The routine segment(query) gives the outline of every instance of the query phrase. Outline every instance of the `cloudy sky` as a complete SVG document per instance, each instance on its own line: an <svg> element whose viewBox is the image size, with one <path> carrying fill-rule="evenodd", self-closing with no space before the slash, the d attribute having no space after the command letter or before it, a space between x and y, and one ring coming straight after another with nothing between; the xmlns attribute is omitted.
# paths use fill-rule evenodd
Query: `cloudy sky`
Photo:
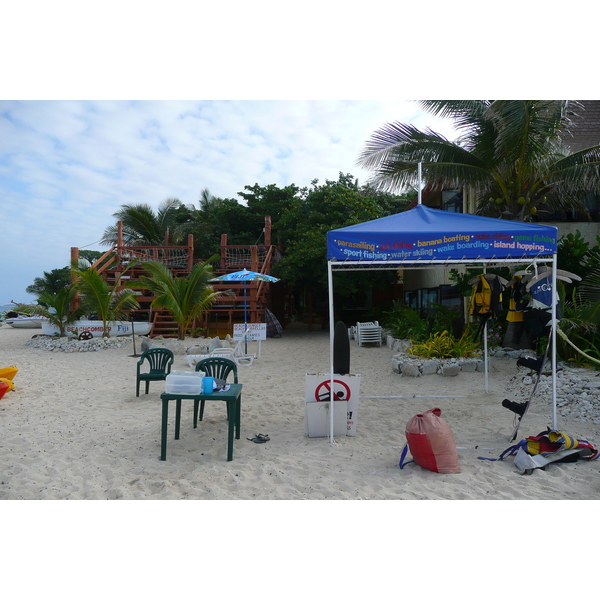
<svg viewBox="0 0 600 600"><path fill-rule="evenodd" d="M423 7L374 0L367 7L309 0L299 8L283 11L281 2L228 3L217 6L174 0L167 5L133 0L108 0L99 7L69 0L50 3L36 1L6 5L0 27L0 56L4 57L0 82L0 203L3 243L0 255L0 302L33 300L24 291L37 275L68 264L71 247L105 250L94 244L114 221L112 214L124 203L146 202L155 207L169 196L194 204L205 187L215 196L236 198L245 185L308 185L312 179L336 179L339 172L352 173L364 184L369 176L354 165L365 141L382 124L396 120L427 126L452 137L450 126L422 115L415 102L372 98L444 98L521 97L529 92L532 79L536 84L559 81L572 92L555 94L543 86L533 97L590 97L573 87L589 79L578 77L561 46L545 48L544 60L536 61L534 79L527 70L516 69L504 44L490 44L489 24L473 0L454 4L430 2L425 44L422 29L406 25L423 22ZM513 12L495 15L494 26L512 25ZM469 36L450 36L456 25L462 31L466 16L471 20ZM520 39L517 52L525 54L537 40ZM578 24L577 33L593 27L593 18ZM535 17L541 28L551 25L538 10ZM475 17L486 20L485 27L476 27Z"/></svg>
<svg viewBox="0 0 600 600"><path fill-rule="evenodd" d="M147 202L154 207L170 196L187 203L197 203L202 189L207 187L214 196L241 199L237 194L247 185L309 185L312 179L337 179L338 172L351 173L365 183L370 175L355 165L365 140L382 124L395 120L427 126L450 136L454 133L450 124L424 115L413 101L17 101L0 101L0 196L3 209L3 247L11 251L0 253L1 288L0 303L32 300L24 291L38 275L69 264L71 246L105 251L107 247L96 245L106 227L116 222L112 215L122 204Z"/></svg>

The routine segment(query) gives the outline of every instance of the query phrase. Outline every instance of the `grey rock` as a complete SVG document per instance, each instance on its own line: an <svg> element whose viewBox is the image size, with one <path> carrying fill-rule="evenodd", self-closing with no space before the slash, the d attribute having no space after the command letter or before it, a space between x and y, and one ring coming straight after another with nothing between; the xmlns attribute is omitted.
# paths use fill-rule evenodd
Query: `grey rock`
<svg viewBox="0 0 600 600"><path fill-rule="evenodd" d="M436 374L440 366L440 360L436 359L430 359L423 362L421 370L423 375L431 375Z"/></svg>
<svg viewBox="0 0 600 600"><path fill-rule="evenodd" d="M476 359L465 359L461 364L461 370L464 372L475 372L479 361Z"/></svg>
<svg viewBox="0 0 600 600"><path fill-rule="evenodd" d="M401 370L402 376L413 377L419 377L421 373L417 365L409 363L406 363L401 366Z"/></svg>
<svg viewBox="0 0 600 600"><path fill-rule="evenodd" d="M461 369L459 364L454 363L450 364L442 365L440 372L441 375L445 377L452 377L456 376L460 373Z"/></svg>
<svg viewBox="0 0 600 600"><path fill-rule="evenodd" d="M210 341L208 345L208 354L210 354L215 349L223 347L221 341L219 337L215 337L210 340Z"/></svg>

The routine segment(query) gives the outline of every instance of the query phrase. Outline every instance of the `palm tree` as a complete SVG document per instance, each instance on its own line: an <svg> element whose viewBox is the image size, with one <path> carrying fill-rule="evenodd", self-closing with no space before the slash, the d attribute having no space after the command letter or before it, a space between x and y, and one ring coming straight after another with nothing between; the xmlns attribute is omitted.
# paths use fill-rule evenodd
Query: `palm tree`
<svg viewBox="0 0 600 600"><path fill-rule="evenodd" d="M76 298L78 292L77 288L73 283L64 287L54 294L47 291L41 292L38 298L38 303L41 305L31 312L44 317L51 323L59 328L59 336L63 338L66 334L66 327L76 321L82 313L82 307L72 311L71 306Z"/></svg>
<svg viewBox="0 0 600 600"><path fill-rule="evenodd" d="M581 199L586 193L597 193L600 188L600 145L570 153L561 140L572 126L571 118L581 105L572 101L509 100L441 101L421 101L420 105L431 114L452 119L460 135L456 141L451 141L430 129L420 130L412 125L395 122L386 124L371 136L359 158L358 164L374 171L373 184L380 189L389 191L418 185L418 163L421 162L424 179L450 188L469 186L477 197L477 213L501 218L525 220L562 210L575 208L588 213Z"/></svg>
<svg viewBox="0 0 600 600"><path fill-rule="evenodd" d="M169 198L160 204L156 213L150 205L141 203L122 205L120 209L112 215L122 224L123 241L125 245L140 245L159 246L164 244L166 235L173 227L177 210L183 206L179 199ZM101 243L107 245L115 245L117 241L117 225L112 225L105 229Z"/></svg>
<svg viewBox="0 0 600 600"><path fill-rule="evenodd" d="M143 266L150 276L142 278L134 285L148 289L156 296L151 304L152 308L164 309L169 312L178 325L178 338L182 340L196 318L209 308L220 293L214 291L209 282L213 276L212 267L209 261L198 263L193 267L188 277L174 277L170 271L160 262L148 261Z"/></svg>
<svg viewBox="0 0 600 600"><path fill-rule="evenodd" d="M96 269L90 267L85 269L73 269L76 277L75 285L77 289L84 297L79 311L86 314L96 313L103 324L103 337L109 337L109 329L108 322L127 319L127 311L140 307L133 291L123 289L119 290L121 279L120 276L112 287L103 279Z"/></svg>
<svg viewBox="0 0 600 600"><path fill-rule="evenodd" d="M31 285L26 288L26 293L38 296L46 292L52 295L56 294L62 289L69 286L71 283L71 277L70 268L69 266L59 269L54 269L49 272L44 271L42 277L36 277Z"/></svg>

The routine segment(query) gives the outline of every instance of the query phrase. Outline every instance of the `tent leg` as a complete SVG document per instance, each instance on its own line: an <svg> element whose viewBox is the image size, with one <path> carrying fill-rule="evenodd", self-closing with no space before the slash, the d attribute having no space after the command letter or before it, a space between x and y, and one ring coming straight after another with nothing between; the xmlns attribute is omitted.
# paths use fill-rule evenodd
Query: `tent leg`
<svg viewBox="0 0 600 600"><path fill-rule="evenodd" d="M484 323L484 327L482 332L484 343L484 358L485 390L486 394L489 390L489 377L488 372L489 374L488 363L488 351L487 328L487 318ZM483 269L483 273L486 274L486 266L484 263Z"/></svg>
<svg viewBox="0 0 600 600"><path fill-rule="evenodd" d="M484 342L484 359L485 381L485 392L487 393L489 390L489 386L488 363L488 351L487 328L487 320L484 324L483 334Z"/></svg>
<svg viewBox="0 0 600 600"><path fill-rule="evenodd" d="M333 362L334 340L334 316L333 293L333 282L331 261L328 261L328 279L329 301L329 320L330 342L330 421L329 426L330 440L330 444L334 444L334 383Z"/></svg>
<svg viewBox="0 0 600 600"><path fill-rule="evenodd" d="M557 378L556 374L557 368L556 338L557 328L557 253L553 253L552 272L552 285L551 324L551 339L547 342L552 344L552 396L553 418L553 430L557 429Z"/></svg>

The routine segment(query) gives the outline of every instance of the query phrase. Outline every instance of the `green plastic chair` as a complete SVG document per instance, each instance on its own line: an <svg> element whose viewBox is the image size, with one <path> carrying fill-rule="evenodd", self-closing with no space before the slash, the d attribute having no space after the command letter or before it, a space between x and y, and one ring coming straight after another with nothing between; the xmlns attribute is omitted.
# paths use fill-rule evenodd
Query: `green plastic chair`
<svg viewBox="0 0 600 600"><path fill-rule="evenodd" d="M236 363L230 359L222 357L210 357L197 362L195 369L197 371L203 371L205 375L226 381L229 375L233 372L233 383L238 384L238 373ZM198 407L201 403L199 419L202 422L204 411L205 400L194 400L194 421L198 415ZM227 417L229 420L229 406L227 406Z"/></svg>
<svg viewBox="0 0 600 600"><path fill-rule="evenodd" d="M139 396L140 382L145 380L145 393L149 394L149 385L151 381L164 381L170 373L174 360L174 355L171 350L164 348L152 348L143 352L137 366L136 389L136 396ZM149 364L150 371L146 372L142 372L141 367L146 360Z"/></svg>

